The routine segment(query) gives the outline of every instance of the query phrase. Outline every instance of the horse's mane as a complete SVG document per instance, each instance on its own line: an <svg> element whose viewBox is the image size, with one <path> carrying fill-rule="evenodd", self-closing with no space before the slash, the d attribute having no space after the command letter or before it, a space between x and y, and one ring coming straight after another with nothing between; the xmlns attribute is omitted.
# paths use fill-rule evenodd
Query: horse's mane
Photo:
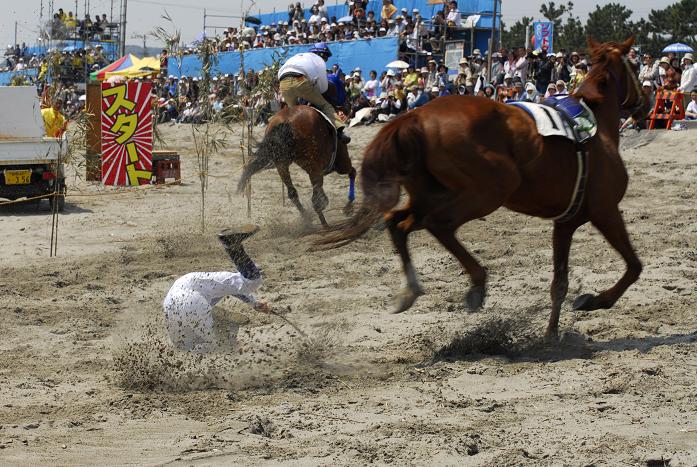
<svg viewBox="0 0 697 467"><path fill-rule="evenodd" d="M622 43L613 42L601 43L596 43L589 39L591 55L591 62L592 68L588 75L574 93L575 97L582 98L589 103L600 103L605 97L602 88L607 80L607 76L608 66L611 61L611 57L616 56L620 57L626 53L626 49L632 44L630 42Z"/></svg>

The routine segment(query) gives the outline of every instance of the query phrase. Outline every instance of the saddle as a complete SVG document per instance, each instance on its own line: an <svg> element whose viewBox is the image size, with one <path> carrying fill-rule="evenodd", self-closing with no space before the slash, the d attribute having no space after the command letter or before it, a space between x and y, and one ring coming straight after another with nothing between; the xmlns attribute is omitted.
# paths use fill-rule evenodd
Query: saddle
<svg viewBox="0 0 697 467"><path fill-rule="evenodd" d="M564 212L551 219L558 223L568 222L577 214L583 203L588 173L588 153L585 143L597 133L597 121L593 113L584 102L567 95L548 97L540 104L525 102L510 102L510 104L521 108L533 117L539 134L543 136L562 136L575 143L577 160L577 174L571 199L567 208Z"/></svg>
<svg viewBox="0 0 697 467"><path fill-rule="evenodd" d="M584 144L597 133L597 121L593 113L584 102L567 95L547 97L541 104L526 102L510 102L509 105L514 105L521 108L533 117L538 131L542 136L562 136L578 144Z"/></svg>

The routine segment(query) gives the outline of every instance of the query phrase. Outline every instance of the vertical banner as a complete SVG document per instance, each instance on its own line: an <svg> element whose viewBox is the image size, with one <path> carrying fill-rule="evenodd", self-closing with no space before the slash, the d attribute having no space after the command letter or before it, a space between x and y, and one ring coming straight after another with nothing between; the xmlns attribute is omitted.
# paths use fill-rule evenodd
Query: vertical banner
<svg viewBox="0 0 697 467"><path fill-rule="evenodd" d="M536 50L540 50L543 46L547 46L547 52L552 54L553 50L553 38L554 24L551 22L533 22L534 36L534 46Z"/></svg>
<svg viewBox="0 0 697 467"><path fill-rule="evenodd" d="M150 183L152 176L152 161L153 135L151 82L107 83L103 81L101 90L102 94L101 115L102 183L108 185L131 186Z"/></svg>

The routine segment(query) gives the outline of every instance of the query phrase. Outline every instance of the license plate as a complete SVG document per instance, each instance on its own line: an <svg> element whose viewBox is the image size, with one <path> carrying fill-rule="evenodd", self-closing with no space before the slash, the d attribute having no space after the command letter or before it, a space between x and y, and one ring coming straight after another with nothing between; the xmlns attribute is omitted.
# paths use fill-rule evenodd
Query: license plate
<svg viewBox="0 0 697 467"><path fill-rule="evenodd" d="M5 185L25 185L31 183L31 170L4 170Z"/></svg>

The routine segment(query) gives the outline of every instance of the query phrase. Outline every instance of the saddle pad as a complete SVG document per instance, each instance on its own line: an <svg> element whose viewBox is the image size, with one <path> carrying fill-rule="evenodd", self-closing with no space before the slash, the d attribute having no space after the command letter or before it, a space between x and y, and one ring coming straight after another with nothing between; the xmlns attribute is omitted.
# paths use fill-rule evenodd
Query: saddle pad
<svg viewBox="0 0 697 467"><path fill-rule="evenodd" d="M514 105L526 111L534 119L538 133L542 136L559 136L564 137L574 142L576 141L574 130L569 125L559 114L559 113L550 107L535 103L525 102L512 102L508 105Z"/></svg>
<svg viewBox="0 0 697 467"><path fill-rule="evenodd" d="M326 175L332 172L336 159L338 145L336 128L330 118L317 108L313 106L309 106L321 115L324 119L329 125L333 132L334 138L334 142L333 149L330 161L326 168L325 167L324 174Z"/></svg>

